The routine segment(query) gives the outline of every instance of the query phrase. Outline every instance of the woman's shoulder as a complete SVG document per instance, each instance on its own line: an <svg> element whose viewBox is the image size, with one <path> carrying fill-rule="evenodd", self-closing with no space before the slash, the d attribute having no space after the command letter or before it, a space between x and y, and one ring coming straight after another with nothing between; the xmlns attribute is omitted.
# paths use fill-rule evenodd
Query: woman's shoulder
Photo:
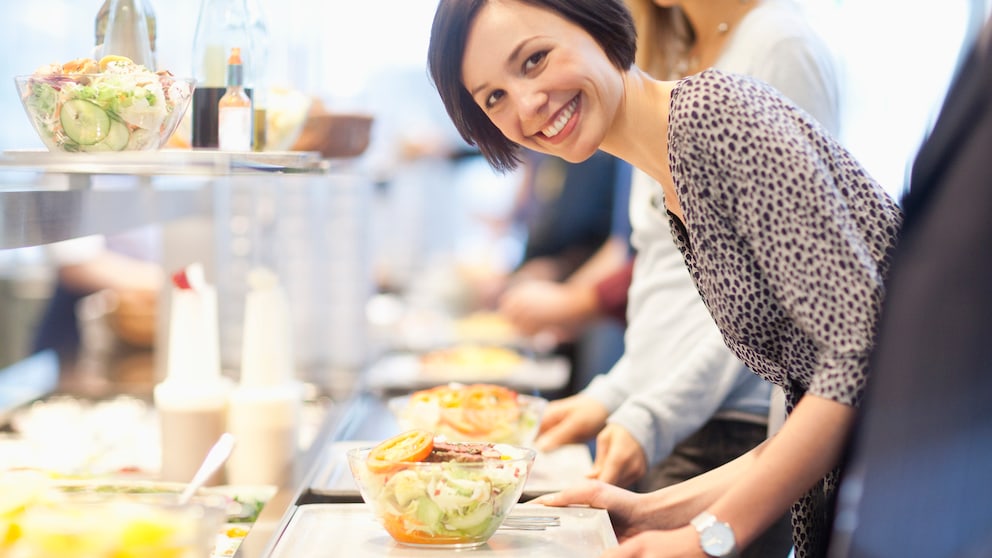
<svg viewBox="0 0 992 558"><path fill-rule="evenodd" d="M717 69L708 69L680 80L673 89L669 119L669 134L670 150L706 150L711 142L757 135L769 136L795 133L803 117L797 107L767 83L749 76Z"/></svg>
<svg viewBox="0 0 992 558"><path fill-rule="evenodd" d="M777 97L777 93L766 83L747 75L714 68L709 68L678 81L673 89L672 96L673 111L676 107L683 108L688 107L707 110L718 105L723 109L729 108L739 101L747 103L756 98ZM732 103L729 107L726 103Z"/></svg>

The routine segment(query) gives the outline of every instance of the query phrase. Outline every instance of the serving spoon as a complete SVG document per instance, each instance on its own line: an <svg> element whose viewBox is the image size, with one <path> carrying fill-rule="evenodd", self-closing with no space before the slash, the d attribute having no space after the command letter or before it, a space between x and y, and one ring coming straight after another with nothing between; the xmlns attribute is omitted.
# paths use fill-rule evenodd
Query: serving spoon
<svg viewBox="0 0 992 558"><path fill-rule="evenodd" d="M178 501L179 505L183 505L187 504L196 492L226 461L229 457L233 449L235 442L235 437L229 433L223 433L211 448L190 482L180 495Z"/></svg>

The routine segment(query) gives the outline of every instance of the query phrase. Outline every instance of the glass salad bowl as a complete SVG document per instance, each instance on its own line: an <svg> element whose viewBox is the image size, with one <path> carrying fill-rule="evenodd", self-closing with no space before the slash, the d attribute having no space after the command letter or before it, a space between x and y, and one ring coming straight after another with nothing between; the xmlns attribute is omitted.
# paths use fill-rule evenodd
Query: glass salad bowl
<svg viewBox="0 0 992 558"><path fill-rule="evenodd" d="M536 456L534 449L502 444L447 442L426 430L411 430L389 439L376 446L349 450L348 463L363 498L390 536L400 544L420 547L471 548L483 545L497 530L520 497Z"/></svg>
<svg viewBox="0 0 992 558"><path fill-rule="evenodd" d="M188 78L178 78L165 71L153 72L122 57L106 57L99 62L89 59L79 59L63 65L51 65L38 69L34 74L15 76L15 82L24 110L43 143L51 151L76 152L102 152L155 150L165 145L175 131L192 100L195 80Z"/></svg>
<svg viewBox="0 0 992 558"><path fill-rule="evenodd" d="M387 404L402 429L425 429L444 436L450 441L481 441L531 447L536 439L543 414L549 401L541 397L525 395L503 386L488 384L472 384L450 383L390 399Z"/></svg>

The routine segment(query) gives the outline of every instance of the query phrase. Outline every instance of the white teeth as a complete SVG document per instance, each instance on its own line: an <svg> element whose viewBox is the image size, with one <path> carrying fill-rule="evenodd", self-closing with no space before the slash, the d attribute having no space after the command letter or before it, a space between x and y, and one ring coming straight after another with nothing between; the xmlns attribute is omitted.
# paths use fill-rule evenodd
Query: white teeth
<svg viewBox="0 0 992 558"><path fill-rule="evenodd" d="M548 137L553 137L560 133L574 113L577 106L578 99L576 98L571 101L565 108L556 120L548 127L541 132Z"/></svg>

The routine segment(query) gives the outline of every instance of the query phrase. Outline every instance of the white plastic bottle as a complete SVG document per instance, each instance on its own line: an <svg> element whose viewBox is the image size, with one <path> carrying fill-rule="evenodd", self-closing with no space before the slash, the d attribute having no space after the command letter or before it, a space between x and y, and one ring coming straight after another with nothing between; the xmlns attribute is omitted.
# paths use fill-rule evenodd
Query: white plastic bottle
<svg viewBox="0 0 992 558"><path fill-rule="evenodd" d="M189 482L210 448L227 429L227 405L232 383L221 375L220 368L216 293L214 287L205 282L201 265L193 264L175 276L171 296L166 378L154 388L154 401L159 421L162 452L160 478L166 481ZM208 480L209 486L226 482L222 470Z"/></svg>
<svg viewBox="0 0 992 558"><path fill-rule="evenodd" d="M226 466L228 481L232 484L253 484L282 485L294 479L301 419L303 393L302 384L295 379L291 345L292 336L287 298L274 273L265 269L256 269L250 275L245 311L241 379L230 395L228 411L228 429L239 440Z"/></svg>

